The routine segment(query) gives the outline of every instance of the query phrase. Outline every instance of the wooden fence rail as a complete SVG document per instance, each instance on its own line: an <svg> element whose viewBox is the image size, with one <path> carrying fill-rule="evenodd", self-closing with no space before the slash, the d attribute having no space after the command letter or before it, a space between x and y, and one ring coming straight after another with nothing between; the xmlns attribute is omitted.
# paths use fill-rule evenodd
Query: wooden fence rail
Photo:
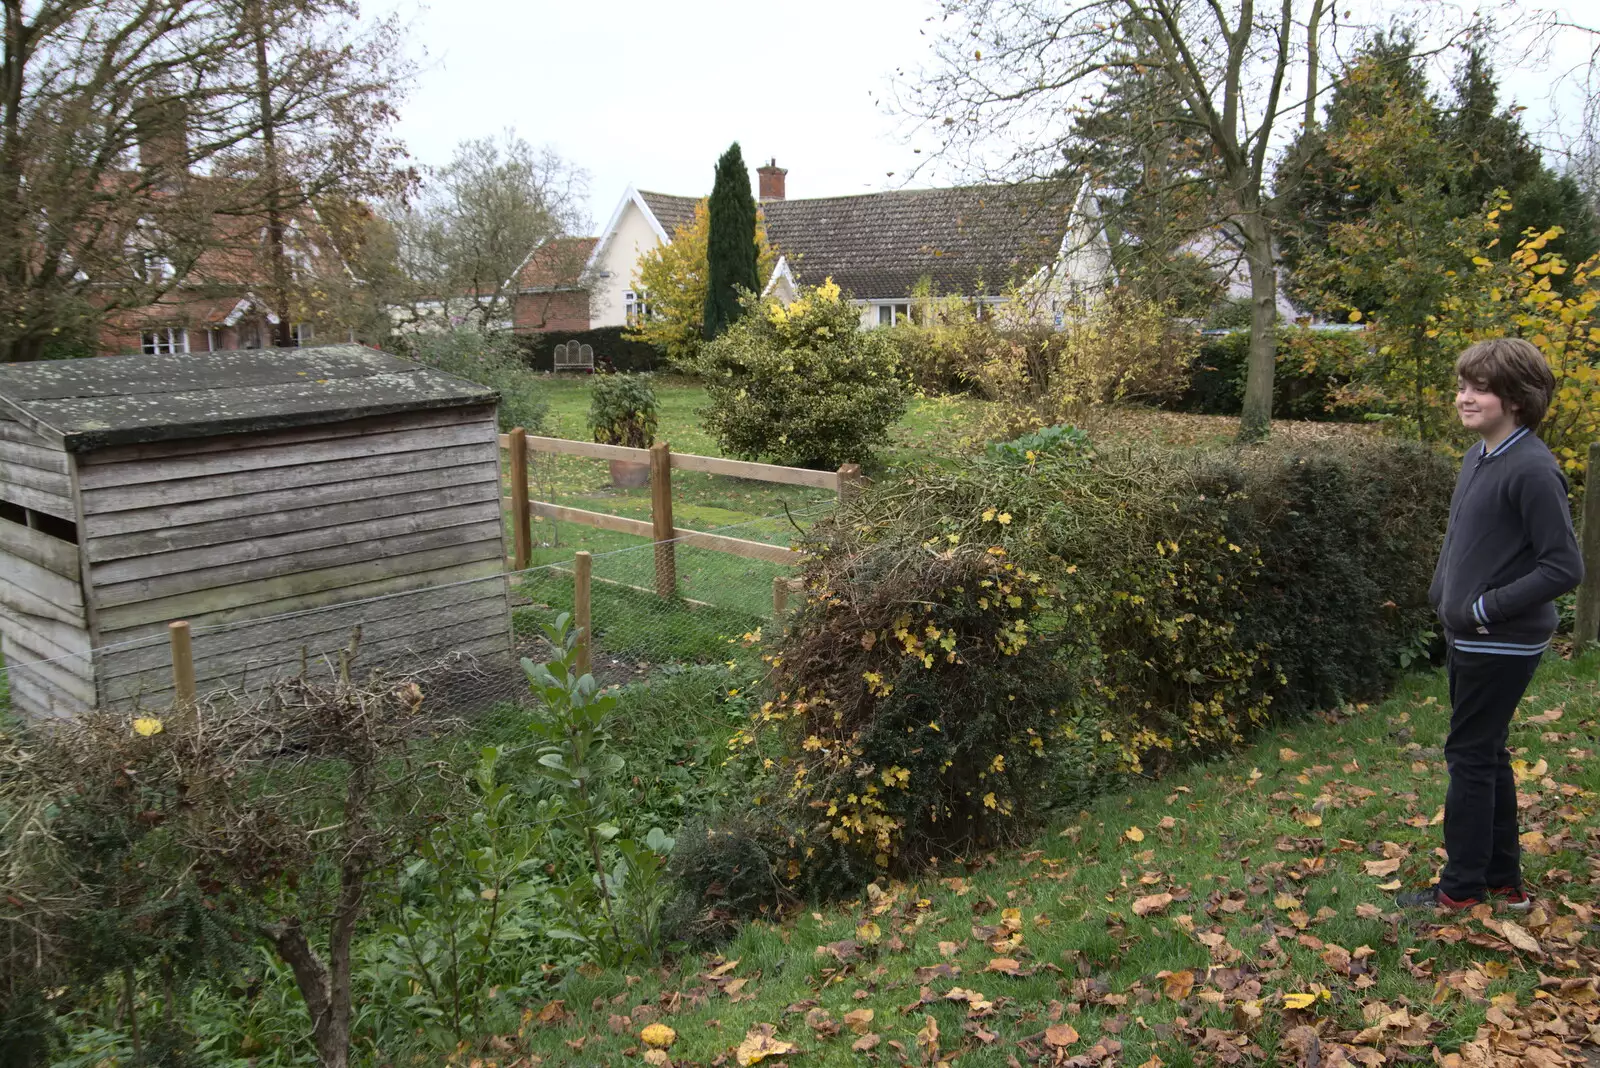
<svg viewBox="0 0 1600 1068"><path fill-rule="evenodd" d="M508 503L512 514L515 553L511 562L517 571L527 568L531 555L531 520L537 516L651 539L655 545L656 592L663 596L676 595L676 544L682 544L783 565L796 564L802 555L788 547L676 527L672 517L671 473L674 469L831 490L842 500L854 493L863 481L859 466L851 463L831 472L672 452L666 442L644 449L529 435L521 427L499 436L500 446L510 452L512 487ZM649 465L651 469L651 519L641 520L530 499L527 474L527 456L532 451Z"/></svg>

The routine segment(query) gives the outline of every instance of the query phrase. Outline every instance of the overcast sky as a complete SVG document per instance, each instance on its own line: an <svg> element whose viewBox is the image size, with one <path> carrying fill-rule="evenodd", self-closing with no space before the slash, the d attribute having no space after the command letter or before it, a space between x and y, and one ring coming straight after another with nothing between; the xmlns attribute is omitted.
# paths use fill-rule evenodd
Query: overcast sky
<svg viewBox="0 0 1600 1068"><path fill-rule="evenodd" d="M898 185L916 158L898 137L899 124L878 105L896 65L915 64L929 38L920 35L934 6L921 0L812 0L803 6L702 0L438 0L425 7L412 0L369 2L369 10L395 9L411 23L410 38L425 67L404 108L399 131L419 163L441 164L461 138L496 134L509 127L534 144L547 144L591 173L591 214L601 227L627 186L685 195L709 193L716 158L736 139L751 168L773 157L788 170L788 196L801 197L869 192Z"/></svg>
<svg viewBox="0 0 1600 1068"><path fill-rule="evenodd" d="M404 106L398 131L419 164L443 164L458 141L514 129L523 139L552 148L590 173L590 215L602 227L627 186L685 195L709 193L715 159L736 139L752 169L771 157L788 170L789 197L840 195L902 187L918 161L914 132L882 106L897 69L915 71L937 32L938 5L931 0L809 0L804 5L690 0L367 0L367 14L399 13L422 72ZM1502 91L1528 106L1530 127L1549 126L1551 80L1588 56L1593 41L1571 33L1555 43L1554 56L1533 58L1514 71L1501 58ZM1600 1L1568 0L1566 9L1588 25L1600 24ZM1542 0L1513 0L1501 8L1500 23L1514 22L1514 10ZM923 187L951 177L930 169L910 182ZM1341 0L1340 10L1370 8L1382 0ZM1502 48L1512 50L1515 33L1502 33ZM1461 8L1456 24L1466 24L1471 8Z"/></svg>

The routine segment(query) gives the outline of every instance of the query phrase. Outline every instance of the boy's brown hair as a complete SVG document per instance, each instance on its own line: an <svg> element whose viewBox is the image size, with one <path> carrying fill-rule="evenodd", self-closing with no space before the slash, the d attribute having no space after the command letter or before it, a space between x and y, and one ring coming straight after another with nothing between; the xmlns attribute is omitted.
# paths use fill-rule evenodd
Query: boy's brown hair
<svg viewBox="0 0 1600 1068"><path fill-rule="evenodd" d="M1528 341L1518 338L1496 338L1475 343L1460 353L1455 367L1458 378L1497 395L1514 414L1518 424L1535 431L1546 415L1555 389L1555 379L1541 351Z"/></svg>

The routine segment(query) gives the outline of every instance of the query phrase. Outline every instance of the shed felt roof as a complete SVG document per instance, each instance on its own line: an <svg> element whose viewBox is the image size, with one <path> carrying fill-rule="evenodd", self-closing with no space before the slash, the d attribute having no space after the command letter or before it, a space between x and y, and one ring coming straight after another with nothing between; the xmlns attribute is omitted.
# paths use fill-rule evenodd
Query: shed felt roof
<svg viewBox="0 0 1600 1068"><path fill-rule="evenodd" d="M498 396L494 390L370 348L347 344L312 348L246 350L197 354L107 356L72 360L0 364L0 415L16 419L75 453L126 444L254 432L417 410L492 404Z"/></svg>

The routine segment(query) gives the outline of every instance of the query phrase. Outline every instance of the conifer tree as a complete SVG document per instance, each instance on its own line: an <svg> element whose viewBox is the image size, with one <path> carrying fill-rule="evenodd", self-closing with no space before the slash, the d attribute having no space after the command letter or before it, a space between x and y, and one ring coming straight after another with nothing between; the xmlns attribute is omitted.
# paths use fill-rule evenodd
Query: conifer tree
<svg viewBox="0 0 1600 1068"><path fill-rule="evenodd" d="M758 291L756 231L756 207L739 144L735 141L719 160L709 206L709 234L707 256L708 289L705 303L704 332L707 340L713 340L740 316L739 289Z"/></svg>

